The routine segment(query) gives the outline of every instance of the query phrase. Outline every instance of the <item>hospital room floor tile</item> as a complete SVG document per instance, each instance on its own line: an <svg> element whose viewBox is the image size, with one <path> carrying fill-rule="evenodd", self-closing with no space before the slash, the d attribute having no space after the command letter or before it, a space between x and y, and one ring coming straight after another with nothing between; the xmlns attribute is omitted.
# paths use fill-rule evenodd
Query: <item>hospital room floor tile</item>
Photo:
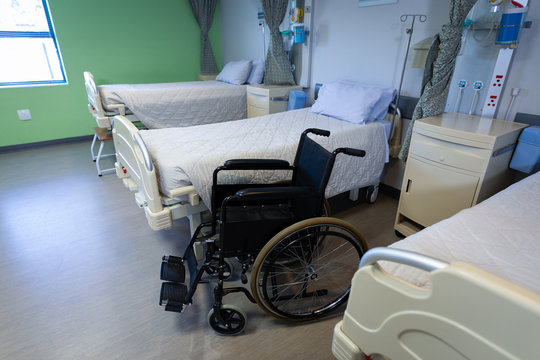
<svg viewBox="0 0 540 360"><path fill-rule="evenodd" d="M333 327L343 314L338 312L320 321L308 323L289 323L273 319L239 294L227 295L226 302L240 306L247 312L248 324L244 335L235 337L219 337L207 325L206 318L212 299L212 289L206 285L200 286L192 305L182 314L166 312L158 304L160 286L159 271L162 256L166 254L181 255L189 239L188 220L177 221L171 229L155 232L150 229L143 213L136 205L133 196L114 175L97 176L95 166L90 157L89 142L80 142L0 154L0 341L0 359L273 359L277 358L316 359L332 359L331 346ZM381 194L375 205L362 204L335 215L354 224L367 237L370 247L385 245L397 240L392 229L398 201Z"/></svg>

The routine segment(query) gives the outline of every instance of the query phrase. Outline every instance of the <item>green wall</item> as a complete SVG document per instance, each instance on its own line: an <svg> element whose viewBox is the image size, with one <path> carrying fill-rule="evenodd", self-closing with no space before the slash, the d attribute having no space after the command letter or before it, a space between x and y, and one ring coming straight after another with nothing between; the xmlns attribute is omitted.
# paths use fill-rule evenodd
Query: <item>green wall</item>
<svg viewBox="0 0 540 360"><path fill-rule="evenodd" d="M83 71L87 70L93 72L97 84L167 82L196 80L199 72L200 54L200 30L193 16L188 0L99 0L85 1L63 0L48 0L68 79L69 85L16 88L0 88L0 147L87 135L91 134L96 122L88 111L83 76ZM219 68L221 59L219 12L217 7L209 36ZM17 109L30 109L33 118L28 121L18 120Z"/></svg>

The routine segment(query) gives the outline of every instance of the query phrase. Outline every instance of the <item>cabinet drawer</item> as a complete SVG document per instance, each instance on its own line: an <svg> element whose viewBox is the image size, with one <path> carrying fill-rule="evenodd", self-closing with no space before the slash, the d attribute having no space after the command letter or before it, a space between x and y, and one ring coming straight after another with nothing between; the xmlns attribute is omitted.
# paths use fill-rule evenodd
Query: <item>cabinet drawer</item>
<svg viewBox="0 0 540 360"><path fill-rule="evenodd" d="M411 143L410 153L433 161L442 164L458 168L476 172L482 172L485 164L491 155L490 150L477 148L437 139L423 135L418 133L414 133Z"/></svg>
<svg viewBox="0 0 540 360"><path fill-rule="evenodd" d="M256 94L255 94L248 92L247 95L247 104L251 106L263 109L268 109L269 107L269 97L264 95Z"/></svg>

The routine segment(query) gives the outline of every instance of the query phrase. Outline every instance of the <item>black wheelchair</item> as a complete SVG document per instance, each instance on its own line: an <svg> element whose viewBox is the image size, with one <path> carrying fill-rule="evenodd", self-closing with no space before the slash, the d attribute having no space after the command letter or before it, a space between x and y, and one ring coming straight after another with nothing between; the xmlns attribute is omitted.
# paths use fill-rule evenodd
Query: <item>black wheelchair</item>
<svg viewBox="0 0 540 360"><path fill-rule="evenodd" d="M217 282L214 291L214 304L208 315L209 325L220 335L234 335L242 332L246 324L246 314L236 306L223 304L223 297L234 292L243 292L251 302L256 303L265 311L277 318L293 320L310 320L323 316L347 300L352 278L367 247L364 237L351 225L344 221L329 217L324 194L337 155L341 153L359 157L365 156L365 151L348 148L340 148L330 153L306 135L330 136L329 130L306 129L301 136L293 165L284 160L262 159L244 159L228 160L214 171L211 204L212 220L202 224L196 229L183 257L164 256L162 260L160 304L168 311L182 312L191 302L199 283L213 280ZM292 175L290 181L270 184L219 183L218 174L243 173L247 171L287 171ZM240 277L242 285L248 284L248 272L251 272L250 291L244 286L225 287L225 283L233 274L236 264L242 267ZM189 272L189 285L184 284L186 265Z"/></svg>

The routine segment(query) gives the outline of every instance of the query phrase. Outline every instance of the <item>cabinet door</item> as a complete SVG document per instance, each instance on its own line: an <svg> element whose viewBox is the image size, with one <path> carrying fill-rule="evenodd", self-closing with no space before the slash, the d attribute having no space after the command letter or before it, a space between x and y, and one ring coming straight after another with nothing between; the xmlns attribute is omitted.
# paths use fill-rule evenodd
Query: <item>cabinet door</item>
<svg viewBox="0 0 540 360"><path fill-rule="evenodd" d="M426 227L451 216L461 210L472 206L474 196L480 177L464 174L456 171L450 167L437 165L409 157L406 169L399 206L399 212L416 222Z"/></svg>

